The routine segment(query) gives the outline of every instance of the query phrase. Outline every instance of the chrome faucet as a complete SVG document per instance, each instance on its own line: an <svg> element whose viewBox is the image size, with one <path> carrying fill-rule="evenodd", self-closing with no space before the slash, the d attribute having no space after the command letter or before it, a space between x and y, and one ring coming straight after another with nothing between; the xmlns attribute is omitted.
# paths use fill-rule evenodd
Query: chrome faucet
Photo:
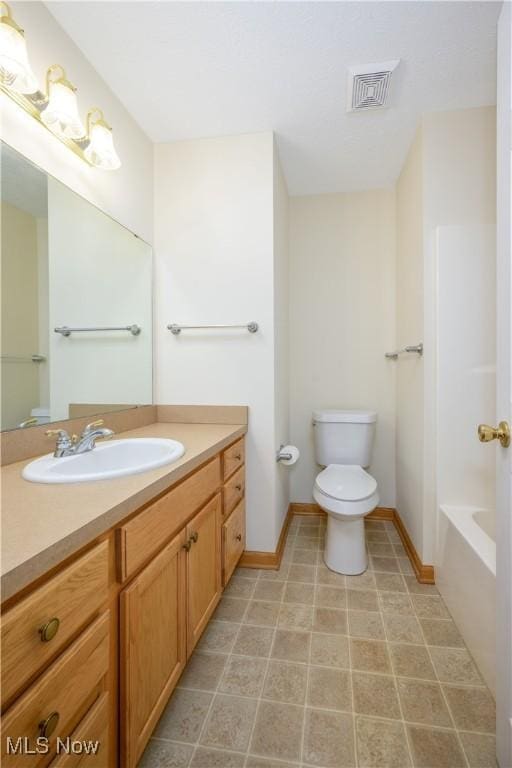
<svg viewBox="0 0 512 768"><path fill-rule="evenodd" d="M79 454L92 450L95 446L95 442L97 439L104 438L108 439L114 435L114 431L108 428L103 428L104 420L100 419L86 426L77 442L76 441L74 453Z"/></svg>
<svg viewBox="0 0 512 768"><path fill-rule="evenodd" d="M105 422L101 419L87 425L80 436L74 435L70 436L66 430L61 429L45 431L47 436L57 436L56 447L54 453L54 457L59 458L88 452L94 448L96 440L100 438L109 438L115 434L113 430L101 427Z"/></svg>

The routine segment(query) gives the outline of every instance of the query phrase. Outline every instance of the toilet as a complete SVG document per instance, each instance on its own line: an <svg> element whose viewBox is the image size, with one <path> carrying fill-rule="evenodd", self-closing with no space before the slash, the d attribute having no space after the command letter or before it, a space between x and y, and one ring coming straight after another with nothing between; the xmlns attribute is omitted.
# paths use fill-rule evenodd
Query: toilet
<svg viewBox="0 0 512 768"><path fill-rule="evenodd" d="M365 469L370 465L377 415L374 411L318 410L313 413L316 462L325 468L316 476L313 493L314 500L328 514L324 559L328 568L341 574L354 575L363 573L368 566L364 527L364 517L376 508L379 502L377 482Z"/></svg>

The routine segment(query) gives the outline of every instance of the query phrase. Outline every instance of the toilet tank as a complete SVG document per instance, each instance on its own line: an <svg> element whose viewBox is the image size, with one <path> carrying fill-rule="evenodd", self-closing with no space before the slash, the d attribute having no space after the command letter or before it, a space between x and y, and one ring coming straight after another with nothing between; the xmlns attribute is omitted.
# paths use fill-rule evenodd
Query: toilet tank
<svg viewBox="0 0 512 768"><path fill-rule="evenodd" d="M316 462L324 467L333 464L358 465L365 468L370 465L377 415L375 411L318 410L313 412L313 419Z"/></svg>

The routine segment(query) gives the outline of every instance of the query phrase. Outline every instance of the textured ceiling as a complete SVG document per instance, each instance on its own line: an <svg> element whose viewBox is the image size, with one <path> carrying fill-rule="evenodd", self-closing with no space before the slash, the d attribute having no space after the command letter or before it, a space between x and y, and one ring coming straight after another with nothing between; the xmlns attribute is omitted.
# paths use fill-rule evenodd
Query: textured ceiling
<svg viewBox="0 0 512 768"><path fill-rule="evenodd" d="M282 164L291 194L324 193L387 186L396 180L422 112L495 104L495 71L496 25L500 2L221 2L77 2L47 2L47 6L148 135L157 142L270 130L276 131ZM389 110L346 113L347 66L401 58L401 63L393 76Z"/></svg>

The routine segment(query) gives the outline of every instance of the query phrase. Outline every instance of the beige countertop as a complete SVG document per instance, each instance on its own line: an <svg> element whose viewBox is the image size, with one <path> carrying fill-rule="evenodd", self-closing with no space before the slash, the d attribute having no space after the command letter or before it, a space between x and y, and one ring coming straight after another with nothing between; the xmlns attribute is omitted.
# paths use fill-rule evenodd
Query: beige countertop
<svg viewBox="0 0 512 768"><path fill-rule="evenodd" d="M65 484L39 484L26 481L21 476L22 469L29 461L16 462L1 468L1 525L2 531L1 554L1 579L2 601L7 599L97 537L117 524L144 504L170 487L194 469L248 431L246 425L166 423L156 423L151 425L121 433L118 437L156 437L176 439L185 445L186 451L183 457L173 464L139 474L91 483Z"/></svg>

